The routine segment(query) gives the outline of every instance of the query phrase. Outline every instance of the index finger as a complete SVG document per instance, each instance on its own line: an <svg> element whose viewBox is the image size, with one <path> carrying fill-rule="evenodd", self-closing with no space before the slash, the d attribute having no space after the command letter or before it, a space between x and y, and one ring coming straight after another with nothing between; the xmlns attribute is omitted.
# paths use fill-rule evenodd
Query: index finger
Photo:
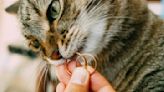
<svg viewBox="0 0 164 92"><path fill-rule="evenodd" d="M68 72L67 71L67 67L66 69L65 65L61 64L63 65L56 66L55 69L56 75L59 81L65 84L67 84L69 82L70 78L70 76Z"/></svg>
<svg viewBox="0 0 164 92"><path fill-rule="evenodd" d="M116 92L114 90L107 80L98 72L93 69L93 68L89 66L88 65L87 70L91 73L93 74L90 76L90 86L92 91L97 92ZM108 90L106 91L101 91L103 90ZM94 73L91 72L95 71Z"/></svg>
<svg viewBox="0 0 164 92"><path fill-rule="evenodd" d="M70 73L77 67L76 65L76 61L72 61L67 64L63 64L58 66L57 65L55 69L57 77L59 80L61 82L65 84L69 84L68 83L71 77Z"/></svg>

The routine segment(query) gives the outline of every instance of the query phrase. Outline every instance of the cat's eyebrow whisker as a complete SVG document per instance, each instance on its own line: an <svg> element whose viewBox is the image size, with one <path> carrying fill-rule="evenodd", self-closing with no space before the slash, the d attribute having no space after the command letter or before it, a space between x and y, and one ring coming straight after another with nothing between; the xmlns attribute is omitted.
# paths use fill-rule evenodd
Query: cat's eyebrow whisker
<svg viewBox="0 0 164 92"><path fill-rule="evenodd" d="M87 17L85 16L88 15L88 19L85 19L81 20L83 24L83 20L85 22L87 20L91 22L87 22L89 23L94 23L92 22L91 21L96 21L100 19L107 19L108 17L107 16L109 15L105 14L104 15L100 14L97 14L100 10L100 9L104 7L103 5L97 5L93 7L92 8L90 11L86 12L86 10L82 10L83 13L80 14L79 17L83 18ZM92 19L93 17L97 19L91 20L89 19ZM97 15L95 15L96 13ZM96 18L96 16L97 16L97 17Z"/></svg>
<svg viewBox="0 0 164 92"><path fill-rule="evenodd" d="M100 10L98 9L102 9L104 6L105 5L100 3L102 2L99 2L98 4L94 6L90 9L87 9L87 6L83 8L86 10L90 10L87 12L90 12L94 14L96 14L94 13ZM114 5L110 4L112 5L109 5L107 6L111 8L117 5L112 4ZM101 0L101 1L102 1L103 0Z"/></svg>
<svg viewBox="0 0 164 92"><path fill-rule="evenodd" d="M90 11L95 10L100 7L102 6L103 8L105 3L101 4L101 2L104 0L99 0L97 4L95 6L91 6L91 7ZM111 5L107 5L110 7L117 6L114 4L109 4ZM83 8L87 10L88 5L87 5ZM93 3L97 1L98 0L96 0L91 3Z"/></svg>
<svg viewBox="0 0 164 92"><path fill-rule="evenodd" d="M135 20L135 18L131 17L119 16L115 16L111 17L108 17L108 19L128 19Z"/></svg>
<svg viewBox="0 0 164 92"><path fill-rule="evenodd" d="M120 25L123 26L122 29L122 31L128 31L129 29L130 28L125 28L123 27L127 25ZM113 29L113 27L111 30L116 33L118 32L119 29L115 29L117 28ZM117 36L116 34L114 35ZM119 32L121 32L120 30Z"/></svg>

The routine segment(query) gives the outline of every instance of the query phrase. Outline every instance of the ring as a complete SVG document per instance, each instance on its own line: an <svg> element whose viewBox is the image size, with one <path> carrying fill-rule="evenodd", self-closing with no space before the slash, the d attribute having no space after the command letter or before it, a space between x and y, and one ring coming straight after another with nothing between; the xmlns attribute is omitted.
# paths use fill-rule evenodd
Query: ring
<svg viewBox="0 0 164 92"><path fill-rule="evenodd" d="M88 63L88 62L85 56L88 56L92 58L94 62L94 67L92 66L94 69L94 71L90 74L92 74L96 71L97 67L97 61L95 57L93 55L89 54L82 54L77 52L76 55L77 53L78 57L76 59L77 62L80 57L81 57L84 63L83 65L85 69L87 69ZM81 63L81 62L80 61L80 63Z"/></svg>
<svg viewBox="0 0 164 92"><path fill-rule="evenodd" d="M91 57L93 60L94 61L94 65L90 67L94 68L94 71L91 73L91 76L96 70L97 69L97 61L96 58L92 55L91 54L86 54L85 52L84 54L81 54L82 53L76 52L76 55L79 56L76 58L76 61L79 61L80 63L87 70L87 67L89 65L88 63L89 63L88 60L86 59L86 56L88 56ZM64 64L67 69L68 69L67 64L68 63L66 58L66 62L64 60L62 62L60 61L60 63L59 62L54 62L47 58L47 57L43 57L44 60L50 63L50 64L53 64L53 65L60 65L60 64ZM67 71L69 75L71 75L71 72L70 71ZM81 58L82 59L82 62L79 60ZM82 63L82 62L84 62Z"/></svg>

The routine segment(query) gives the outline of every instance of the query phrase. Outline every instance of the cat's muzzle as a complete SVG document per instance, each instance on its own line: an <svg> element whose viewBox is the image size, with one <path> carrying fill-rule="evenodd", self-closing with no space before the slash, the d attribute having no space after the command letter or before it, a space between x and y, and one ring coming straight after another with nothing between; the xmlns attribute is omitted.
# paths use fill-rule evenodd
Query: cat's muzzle
<svg viewBox="0 0 164 92"><path fill-rule="evenodd" d="M62 58L62 57L59 51L57 50L58 51L53 51L50 57L52 60L58 60Z"/></svg>

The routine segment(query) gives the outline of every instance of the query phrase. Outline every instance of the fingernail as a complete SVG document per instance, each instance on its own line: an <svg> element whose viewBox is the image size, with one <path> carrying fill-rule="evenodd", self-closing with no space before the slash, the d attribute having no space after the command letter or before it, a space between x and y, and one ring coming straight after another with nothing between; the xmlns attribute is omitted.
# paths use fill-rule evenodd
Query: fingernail
<svg viewBox="0 0 164 92"><path fill-rule="evenodd" d="M76 68L73 73L70 81L72 82L70 83L83 84L87 83L87 78L88 80L89 75L86 69L81 67L82 68Z"/></svg>

